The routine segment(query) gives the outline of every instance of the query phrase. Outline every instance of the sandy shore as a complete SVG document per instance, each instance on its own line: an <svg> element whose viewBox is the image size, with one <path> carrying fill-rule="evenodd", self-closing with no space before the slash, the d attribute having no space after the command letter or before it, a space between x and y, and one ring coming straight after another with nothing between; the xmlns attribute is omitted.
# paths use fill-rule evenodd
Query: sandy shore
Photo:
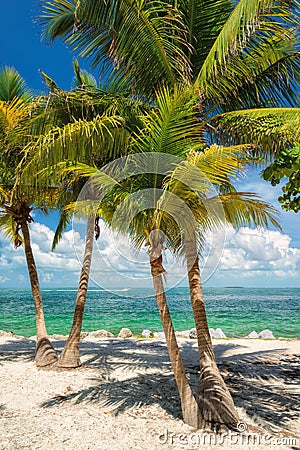
<svg viewBox="0 0 300 450"><path fill-rule="evenodd" d="M300 341L276 340L222 339L213 341L218 364L233 397L246 431L239 435L235 434L216 436L212 434L205 435L200 431L194 432L181 421L178 397L164 340L148 339L107 339L85 338L81 344L83 367L75 370L59 371L37 369L33 361L34 341L2 335L0 339L0 449L81 449L121 450L126 449L156 450L188 448L258 449L282 448L295 450L300 448L299 392ZM199 365L198 364L196 341L179 339L184 361L194 390L196 390ZM58 350L62 349L64 341L52 341Z"/></svg>

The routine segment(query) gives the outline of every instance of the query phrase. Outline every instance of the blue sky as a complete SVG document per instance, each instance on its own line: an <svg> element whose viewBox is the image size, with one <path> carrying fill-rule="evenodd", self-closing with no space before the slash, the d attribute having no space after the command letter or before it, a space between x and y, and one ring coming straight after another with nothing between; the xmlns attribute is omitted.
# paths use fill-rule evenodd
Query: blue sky
<svg viewBox="0 0 300 450"><path fill-rule="evenodd" d="M40 28L35 19L39 8L38 4L38 0L9 0L1 3L0 53L1 57L0 66L7 65L14 66L20 73L26 81L29 86L36 91L46 90L38 70L42 70L55 80L60 87L64 89L70 89L73 76L72 59L74 55L65 46L61 41L57 41L49 45L41 41ZM84 68L87 64L81 60L80 63Z"/></svg>
<svg viewBox="0 0 300 450"><path fill-rule="evenodd" d="M238 182L239 190L255 192L280 210L282 231L247 229L240 230L238 233L230 229L227 230L226 243L217 269L214 271L210 267L204 269L208 273L206 286L300 287L300 236L299 236L300 214L282 212L276 199L280 193L280 187L274 187L260 179L258 170L251 169L246 177ZM9 2L1 2L0 66L14 66L26 80L27 83L36 93L46 89L38 69L44 70L51 77L56 80L61 88L70 89L73 76L72 59L74 55L60 41L49 46L41 42L38 24L32 22L37 11L37 1L25 0L10 0ZM50 252L57 214L53 213L48 218L36 213L35 222L32 226L32 241L43 288L62 286L76 286L80 270L77 253L74 251L74 235L71 229L67 230L55 253ZM102 259L92 274L97 284L109 287L109 283L114 283L117 288L129 285L141 285L149 283L149 268L143 265L146 259L143 253L136 262L129 262L124 265L124 255L120 254L119 250L129 254L130 250L126 241L119 240L115 249L108 235L104 232L99 248L96 249ZM0 236L0 287L29 287L23 249L15 250L3 236ZM167 255L166 265L169 266L169 286L181 277L180 268L172 268L172 257ZM112 267L102 267L104 257L113 261ZM77 244L84 245L83 236L76 234ZM101 281L101 274L106 273L107 286ZM81 67L88 68L88 62L80 60ZM130 277L135 271L138 277L132 281ZM172 278L172 272L178 274Z"/></svg>

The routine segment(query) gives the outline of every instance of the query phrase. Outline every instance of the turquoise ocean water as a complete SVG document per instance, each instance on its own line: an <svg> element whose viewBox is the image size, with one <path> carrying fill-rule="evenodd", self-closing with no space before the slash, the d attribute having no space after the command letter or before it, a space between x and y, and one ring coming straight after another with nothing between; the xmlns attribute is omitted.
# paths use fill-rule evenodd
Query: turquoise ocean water
<svg viewBox="0 0 300 450"><path fill-rule="evenodd" d="M300 338L300 289L259 289L237 288L208 288L204 290L209 327L214 328L221 327L227 337L243 337L254 330L259 332L265 329L270 329L276 337ZM126 297L100 290L89 290L88 295L83 326L83 331L92 331L100 329L105 329L117 334L122 327L128 327L136 334L140 334L144 328L153 331L162 331L155 300L151 295L151 289L136 290L132 290L132 298L130 290L126 290ZM33 302L30 290L2 289L0 293L0 329L24 336L30 336L35 334L35 326ZM42 290L46 323L49 334L67 334L71 328L76 294L76 289ZM176 330L181 331L194 327L192 312L190 305L188 288L174 288L167 292L168 303ZM136 297L141 294L141 298Z"/></svg>

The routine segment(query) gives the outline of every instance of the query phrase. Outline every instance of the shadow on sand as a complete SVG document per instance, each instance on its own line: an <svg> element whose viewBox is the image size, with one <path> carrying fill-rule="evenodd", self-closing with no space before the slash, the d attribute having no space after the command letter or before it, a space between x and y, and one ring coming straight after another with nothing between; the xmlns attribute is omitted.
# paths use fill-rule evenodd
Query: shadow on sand
<svg viewBox="0 0 300 450"><path fill-rule="evenodd" d="M178 393L169 361L166 345L163 341L106 339L96 342L82 341L81 348L83 367L77 370L95 369L91 375L89 387L52 398L43 403L43 407L48 408L66 402L92 402L114 414L119 414L131 408L147 407L158 403L164 411L175 418L181 418L181 413ZM227 356L226 352L238 346L225 341L214 347L216 356L220 370L233 397L236 406L243 408L246 412L258 425L271 432L288 430L291 422L299 417L300 404L296 389L299 378L300 361L298 355L284 355L282 350L262 351ZM6 361L33 361L35 342L19 340L0 345L0 364ZM196 393L199 370L198 353L193 341L185 341L181 344L183 359L192 388ZM64 341L52 341L55 347L59 352L64 346Z"/></svg>

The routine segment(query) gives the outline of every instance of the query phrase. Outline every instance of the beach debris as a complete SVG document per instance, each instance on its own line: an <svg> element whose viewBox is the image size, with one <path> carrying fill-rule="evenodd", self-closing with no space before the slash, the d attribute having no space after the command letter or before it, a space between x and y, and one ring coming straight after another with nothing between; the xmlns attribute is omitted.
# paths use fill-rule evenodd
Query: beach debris
<svg viewBox="0 0 300 450"><path fill-rule="evenodd" d="M267 329L266 329L262 331L258 334L259 338L268 339L276 339L271 331Z"/></svg>
<svg viewBox="0 0 300 450"><path fill-rule="evenodd" d="M151 331L147 329L146 329L142 331L141 335L146 338L149 338L151 334Z"/></svg>
<svg viewBox="0 0 300 450"><path fill-rule="evenodd" d="M115 336L110 332L106 330L100 329L102 330L98 330L88 333L89 337L100 338L111 338Z"/></svg>
<svg viewBox="0 0 300 450"><path fill-rule="evenodd" d="M122 328L119 333L118 336L118 338L129 338L133 337L133 335L132 331L128 328Z"/></svg>

